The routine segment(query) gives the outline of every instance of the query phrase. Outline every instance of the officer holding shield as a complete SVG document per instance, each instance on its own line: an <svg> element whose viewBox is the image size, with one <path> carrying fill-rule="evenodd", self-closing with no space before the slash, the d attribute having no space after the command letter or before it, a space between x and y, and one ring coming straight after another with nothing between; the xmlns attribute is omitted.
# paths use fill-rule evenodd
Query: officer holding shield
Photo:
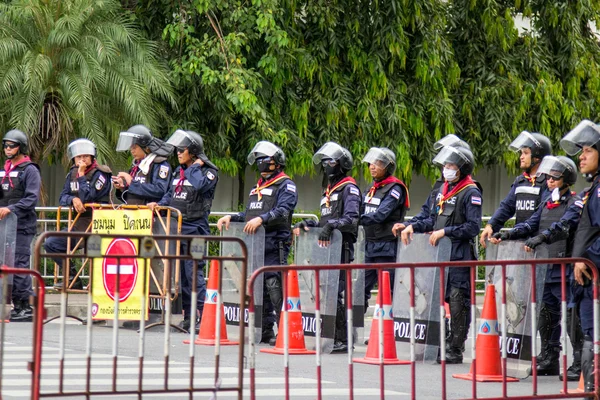
<svg viewBox="0 0 600 400"><path fill-rule="evenodd" d="M486 241L489 237L492 243L497 243L497 239L491 238L493 233L498 232L511 217L515 215L517 224L526 221L534 212L540 203L547 195L547 188L545 184L545 175L536 176L536 172L541 161L544 157L551 154L552 150L550 140L541 134L524 131L508 146L511 150L520 152L520 167L524 173L516 178L508 194L485 227L480 237L480 243L483 247L487 245Z"/></svg>
<svg viewBox="0 0 600 400"><path fill-rule="evenodd" d="M452 241L451 261L476 259L475 246L474 242L481 224L481 212L482 200L481 193L471 176L474 166L474 158L470 150L462 147L452 147L448 146L443 148L433 160L434 164L438 166L443 166L443 174L445 182L440 188L436 196L436 206L432 211L429 218L413 223L403 230L401 236L404 244L409 244L413 232L422 233L433 231L430 238L430 244L435 246L440 238L447 236ZM451 335L447 343L446 362L450 364L462 364L464 344L466 340L470 322L470 272L468 268L462 267L454 267L449 269L446 290L446 300L449 304L451 316Z"/></svg>
<svg viewBox="0 0 600 400"><path fill-rule="evenodd" d="M364 225L365 235L365 263L369 264L378 263L396 263L397 241L392 232L392 228L395 223L404 221L405 212L410 208L409 193L405 183L393 176L396 168L396 156L390 149L373 147L369 151L362 161L368 164L370 173L373 178L373 183L364 193L364 200L361 207L360 225ZM371 291L377 282L378 278L377 270L370 269L365 271L365 305L367 310ZM393 292L395 269L389 269L391 288Z"/></svg>
<svg viewBox="0 0 600 400"><path fill-rule="evenodd" d="M76 139L68 145L67 154L73 165L66 177L64 186L59 198L59 204L63 207L73 207L78 214L78 218L71 230L85 232L92 221L92 210L85 207L85 203L108 203L111 186L111 169L107 166L99 164L96 160L96 145L88 139ZM65 253L67 249L67 237L49 237L43 245L47 253ZM78 269L70 262L69 281L68 287L72 289L83 289L82 281L78 278L73 282ZM62 268L63 259L54 259L58 266ZM75 246L77 240L72 238L70 246ZM63 283L59 282L55 287L62 288Z"/></svg>
<svg viewBox="0 0 600 400"><path fill-rule="evenodd" d="M218 180L218 169L208 158L204 153L203 138L196 132L177 129L166 142L176 148L179 165L174 172L170 187L160 201L148 203L148 207L153 210L155 206L168 206L178 209L182 215L181 233L185 235L210 235L208 219ZM195 260L185 260L181 274L182 303L184 318L180 325L182 329L189 331L193 323L191 316L191 299L193 280L193 269ZM202 317L206 287L203 268L204 262L198 262L196 279L197 295L197 315L194 319L197 331ZM188 254L188 242L182 240L180 250L181 254Z"/></svg>
<svg viewBox="0 0 600 400"><path fill-rule="evenodd" d="M167 158L173 151L172 146L163 142L159 139L153 137L149 129L143 125L135 125L120 134L116 149L117 152L130 151L133 158L133 164L129 172L119 172L117 176L112 176L113 184L122 200L129 205L145 205L150 202L159 202L168 190L172 172Z"/></svg>
<svg viewBox="0 0 600 400"><path fill-rule="evenodd" d="M286 164L285 155L281 148L268 141L259 141L250 152L247 158L250 165L256 165L261 176L256 185L251 191L245 212L232 216L225 216L219 219L217 227L221 230L224 224L227 230L230 222L246 222L244 232L254 234L260 226L264 226L265 232L265 250L264 261L265 265L287 265L287 260L291 244L291 224L293 213L298 200L296 185L283 171ZM273 329L275 321L280 329L279 319L283 304L283 295L281 283L281 272L265 272L263 293L263 329L261 342L268 343L275 345L275 335Z"/></svg>
<svg viewBox="0 0 600 400"><path fill-rule="evenodd" d="M15 129L7 132L3 138L4 155L7 159L2 170L0 170L0 181L2 188L0 203L0 219L4 219L9 213L14 213L18 220L17 224L15 258L14 263L16 268L29 269L30 265L30 251L31 243L36 232L37 216L35 209L40 191L41 181L39 166L31 161L28 155L28 137L24 132ZM13 309L10 316L10 322L27 322L32 320L32 309L29 303L29 298L33 294L31 277L27 275L14 275L12 294Z"/></svg>
<svg viewBox="0 0 600 400"><path fill-rule="evenodd" d="M599 161L600 143L600 127L589 120L583 120L560 141L560 145L568 155L573 156L580 153L579 158L579 165L580 171L592 185L579 194L582 200L574 203L556 225L567 232L572 228L576 228L572 256L586 258L592 261L596 267L600 266L600 165ZM574 301L577 302L584 339L581 358L581 366L586 392L594 392L594 330L592 274L584 263L575 263L573 270L573 275L576 283L573 288Z"/></svg>
<svg viewBox="0 0 600 400"><path fill-rule="evenodd" d="M545 174L547 178L547 184L550 194L532 216L524 222L516 225L512 230L494 234L494 238L500 240L513 240L529 238L525 243L526 249L530 251L543 243L548 243L548 258L561 258L570 256L576 227L570 227L565 231L561 225L555 225L563 216L569 207L573 207L577 201L581 205L581 198L570 191L570 187L577 181L577 167L571 159L563 156L545 156L537 171L537 176ZM543 295L543 304L540 310L538 322L538 328L541 340L541 352L537 359L537 375L559 375L560 337L561 332L560 319L562 298L561 293L561 264L554 264L547 269ZM570 321L573 317L572 307L568 309L567 319L569 327L568 331L573 349L573 363L568 370L568 380L578 381L581 371L581 352L583 341L579 319L576 315L574 321ZM567 265L567 282L571 282L572 267ZM577 215L581 209L577 206Z"/></svg>
<svg viewBox="0 0 600 400"><path fill-rule="evenodd" d="M333 230L338 229L342 234L342 253L341 257L342 263L352 263L354 252L354 242L356 244L361 200L361 194L355 180L347 175L351 170L353 165L353 159L351 154L348 150L333 142L327 142L313 155L313 163L321 169L327 179L328 184L323 193L320 205L320 211L321 217L318 223L312 220L304 220L296 224L294 228L294 235L300 235L300 229L307 231L312 227L320 226L323 230L319 238L319 244L326 246L329 244ZM335 340L332 353L344 353L348 351L347 340L347 330L346 309L344 303L344 293L346 286L346 271L340 271L338 291L338 297L335 326Z"/></svg>

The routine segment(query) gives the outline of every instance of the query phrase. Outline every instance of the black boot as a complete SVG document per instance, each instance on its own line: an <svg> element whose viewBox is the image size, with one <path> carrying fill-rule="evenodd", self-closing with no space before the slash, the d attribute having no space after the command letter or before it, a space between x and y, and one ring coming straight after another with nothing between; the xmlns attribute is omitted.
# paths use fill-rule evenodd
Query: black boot
<svg viewBox="0 0 600 400"><path fill-rule="evenodd" d="M581 365L584 381L584 388L585 392L594 392L594 348L592 338L588 336L585 336L582 350L581 359Z"/></svg>
<svg viewBox="0 0 600 400"><path fill-rule="evenodd" d="M348 353L347 336L347 322L345 316L346 310L343 304L338 303L336 312L335 329L335 339L333 348L332 353Z"/></svg>
<svg viewBox="0 0 600 400"><path fill-rule="evenodd" d="M463 353L467 336L470 320L470 310L467 304L467 298L461 289L451 287L449 303L451 316L450 327L450 335L447 343L446 364L460 364L463 360Z"/></svg>
<svg viewBox="0 0 600 400"><path fill-rule="evenodd" d="M280 312L283 306L283 296L281 282L278 276L272 276L265 279L265 286L270 300L273 305L273 309L276 310L276 321L278 329L278 332L284 332L280 323ZM276 346L277 336L276 335L268 341L271 346Z"/></svg>
<svg viewBox="0 0 600 400"><path fill-rule="evenodd" d="M19 300L14 300L13 303L13 308L11 311L9 318L11 320L17 316L20 312L22 307L22 302Z"/></svg>
<svg viewBox="0 0 600 400"><path fill-rule="evenodd" d="M262 329L262 333L260 343L270 343L270 340L276 337L272 326L268 327L263 327Z"/></svg>
<svg viewBox="0 0 600 400"><path fill-rule="evenodd" d="M31 322L33 318L33 310L28 301L26 299L25 301L21 301L21 308L17 314L13 317L12 314L10 321L13 322Z"/></svg>
<svg viewBox="0 0 600 400"><path fill-rule="evenodd" d="M462 364L463 360L463 355L460 347L452 347L447 351L446 356L446 364Z"/></svg>
<svg viewBox="0 0 600 400"><path fill-rule="evenodd" d="M537 376L558 376L560 373L559 356L560 358L560 348L558 347L551 346L547 348L544 359L537 364Z"/></svg>
<svg viewBox="0 0 600 400"><path fill-rule="evenodd" d="M572 365L568 368L567 373L567 381L577 381L580 379L581 371L581 350L577 351L574 351L573 356L573 360ZM560 378L561 382L563 379L563 375L561 372Z"/></svg>

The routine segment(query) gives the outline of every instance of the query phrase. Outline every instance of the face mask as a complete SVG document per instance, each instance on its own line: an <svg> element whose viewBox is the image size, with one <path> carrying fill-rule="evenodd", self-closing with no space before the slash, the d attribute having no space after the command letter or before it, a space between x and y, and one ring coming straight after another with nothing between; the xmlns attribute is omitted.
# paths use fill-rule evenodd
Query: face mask
<svg viewBox="0 0 600 400"><path fill-rule="evenodd" d="M551 198L552 201L555 202L559 200L561 196L560 195L560 189L557 187L552 191Z"/></svg>
<svg viewBox="0 0 600 400"><path fill-rule="evenodd" d="M326 175L329 179L331 179L335 178L341 174L341 170L340 166L336 164L335 166L330 166L328 165L324 167L324 171Z"/></svg>
<svg viewBox="0 0 600 400"><path fill-rule="evenodd" d="M458 170L448 169L450 168L444 168L443 171L443 175L445 180L448 181L452 181L456 179L458 172Z"/></svg>
<svg viewBox="0 0 600 400"><path fill-rule="evenodd" d="M262 162L264 163L259 163L257 167L258 167L258 171L262 173L266 173L273 172L270 168L272 164L271 164L267 162Z"/></svg>

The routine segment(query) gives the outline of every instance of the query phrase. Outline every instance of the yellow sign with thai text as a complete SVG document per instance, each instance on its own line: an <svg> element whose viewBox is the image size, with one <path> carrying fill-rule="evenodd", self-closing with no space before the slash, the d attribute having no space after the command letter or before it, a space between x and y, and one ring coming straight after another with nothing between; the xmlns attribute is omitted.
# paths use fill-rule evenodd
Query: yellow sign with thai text
<svg viewBox="0 0 600 400"><path fill-rule="evenodd" d="M148 303L150 263L149 259L137 258L139 244L137 239L131 240L129 235L152 235L152 211L147 209L137 210L122 210L93 210L92 233L126 235L122 238L102 238L101 251L103 258L97 258L93 260L92 287L92 318L98 320L113 319L115 314L115 299L118 299L119 320L140 320L143 314L144 320L148 318ZM146 298L145 302L146 306L143 311L141 301L145 293Z"/></svg>

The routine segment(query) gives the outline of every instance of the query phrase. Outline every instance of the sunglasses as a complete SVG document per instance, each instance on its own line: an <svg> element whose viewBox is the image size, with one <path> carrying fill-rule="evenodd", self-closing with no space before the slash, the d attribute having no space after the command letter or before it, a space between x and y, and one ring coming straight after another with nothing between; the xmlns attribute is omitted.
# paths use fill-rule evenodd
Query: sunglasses
<svg viewBox="0 0 600 400"><path fill-rule="evenodd" d="M185 152L187 148L185 147L177 147L176 149L177 153L183 153Z"/></svg>
<svg viewBox="0 0 600 400"><path fill-rule="evenodd" d="M264 164L270 164L273 160L269 157L265 157L257 159L256 158L256 163L257 165Z"/></svg>
<svg viewBox="0 0 600 400"><path fill-rule="evenodd" d="M9 143L5 142L3 145L3 148L6 149L6 148L10 149L14 149L19 147L20 145L16 143Z"/></svg>
<svg viewBox="0 0 600 400"><path fill-rule="evenodd" d="M331 166L329 167L334 167L337 163L337 161L332 159L326 159L328 160L323 160L321 161L321 165L324 167Z"/></svg>
<svg viewBox="0 0 600 400"><path fill-rule="evenodd" d="M546 176L547 180L558 181L564 178L561 176L554 176L547 174Z"/></svg>

